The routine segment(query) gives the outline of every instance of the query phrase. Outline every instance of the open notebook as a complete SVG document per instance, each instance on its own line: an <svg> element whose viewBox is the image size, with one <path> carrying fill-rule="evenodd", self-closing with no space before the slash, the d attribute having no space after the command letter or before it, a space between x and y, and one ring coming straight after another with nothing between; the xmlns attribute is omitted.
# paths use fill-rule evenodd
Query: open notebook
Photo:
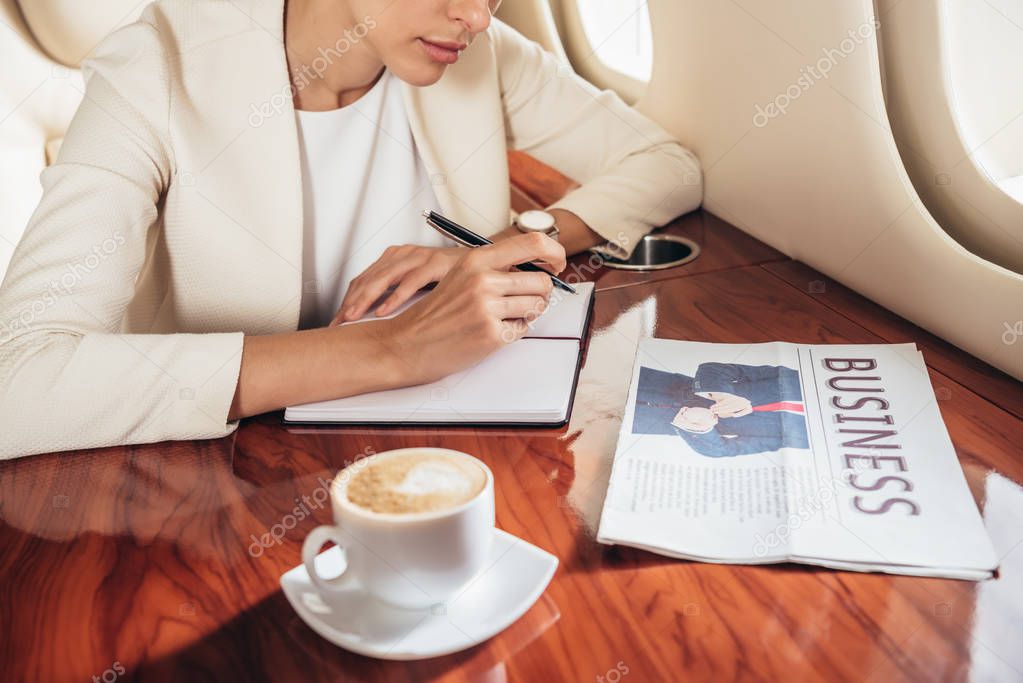
<svg viewBox="0 0 1023 683"><path fill-rule="evenodd" d="M504 347L474 366L432 383L422 385L288 407L283 420L288 423L310 423L558 426L568 422L593 295L593 283L580 283L575 295L554 290L549 308L532 325L526 337Z"/></svg>

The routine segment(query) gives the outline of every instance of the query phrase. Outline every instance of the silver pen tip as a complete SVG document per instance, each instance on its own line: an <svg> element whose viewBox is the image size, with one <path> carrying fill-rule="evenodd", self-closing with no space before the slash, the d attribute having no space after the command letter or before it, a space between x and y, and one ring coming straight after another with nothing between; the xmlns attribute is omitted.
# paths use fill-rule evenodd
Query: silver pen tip
<svg viewBox="0 0 1023 683"><path fill-rule="evenodd" d="M425 217L429 218L431 213L430 210L425 209L422 211L422 215Z"/></svg>

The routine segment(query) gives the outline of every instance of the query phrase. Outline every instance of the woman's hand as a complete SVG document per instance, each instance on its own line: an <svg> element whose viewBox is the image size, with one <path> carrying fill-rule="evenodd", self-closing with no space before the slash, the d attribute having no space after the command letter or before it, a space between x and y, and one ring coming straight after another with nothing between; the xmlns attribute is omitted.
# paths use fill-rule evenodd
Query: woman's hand
<svg viewBox="0 0 1023 683"><path fill-rule="evenodd" d="M537 260L543 261L560 271L566 266L563 246L543 235L533 234L515 236L495 244L470 250L461 249L459 258L446 275L429 295L393 319L365 324L374 329L377 341L394 355L404 372L405 385L430 382L475 364L502 346L522 337L528 329L527 323L545 310L552 288L551 277L542 273L509 270L516 264Z"/></svg>
<svg viewBox="0 0 1023 683"><path fill-rule="evenodd" d="M375 310L376 315L383 316L393 311L424 286L441 280L463 254L465 250L459 247L443 248L404 245L388 247L380 258L352 281L337 312L331 325L361 318L378 299L391 287L396 288Z"/></svg>

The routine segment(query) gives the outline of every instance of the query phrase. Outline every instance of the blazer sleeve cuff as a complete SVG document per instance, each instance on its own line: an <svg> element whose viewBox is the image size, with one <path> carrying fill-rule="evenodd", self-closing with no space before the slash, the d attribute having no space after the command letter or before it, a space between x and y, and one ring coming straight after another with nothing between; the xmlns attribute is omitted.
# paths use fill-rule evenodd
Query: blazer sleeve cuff
<svg viewBox="0 0 1023 683"><path fill-rule="evenodd" d="M628 258L644 236L657 226L666 224L678 216L699 207L702 201L702 181L699 163L691 153L674 143L654 151L632 155L596 177L590 178L549 207L571 211L608 242L593 249L598 253L605 253L618 258Z"/></svg>
<svg viewBox="0 0 1023 683"><path fill-rule="evenodd" d="M0 358L0 373L4 385L0 390L0 416L5 420L6 438L0 445L0 459L57 451L165 441L217 438L233 433L239 422L227 420L239 376L244 336L242 332L194 334L114 334L92 333L79 336L54 331L36 338L8 341Z"/></svg>
<svg viewBox="0 0 1023 683"><path fill-rule="evenodd" d="M123 394L125 400L119 413L122 424L106 424L110 431L101 438L102 445L216 438L228 435L237 428L239 422L227 420L236 389L240 368L244 337L242 332L153 335L127 335L87 334L81 338L75 354L77 369L67 376L81 378L91 373L83 367L87 363L94 363L95 386L105 381L110 391ZM88 410L80 405L73 414L87 416Z"/></svg>
<svg viewBox="0 0 1023 683"><path fill-rule="evenodd" d="M650 224L621 217L621 206L610 198L583 186L571 192L547 208L549 209L563 209L576 215L606 242L591 249L596 254L621 259L629 258L641 239L653 228Z"/></svg>
<svg viewBox="0 0 1023 683"><path fill-rule="evenodd" d="M235 394L240 371L244 334L240 332L223 333L174 335L179 337L180 363L174 364L180 373L176 383L177 395L167 397L174 403L167 422L159 428L171 439L192 438L217 438L231 434L239 426L239 420L228 421L228 416Z"/></svg>

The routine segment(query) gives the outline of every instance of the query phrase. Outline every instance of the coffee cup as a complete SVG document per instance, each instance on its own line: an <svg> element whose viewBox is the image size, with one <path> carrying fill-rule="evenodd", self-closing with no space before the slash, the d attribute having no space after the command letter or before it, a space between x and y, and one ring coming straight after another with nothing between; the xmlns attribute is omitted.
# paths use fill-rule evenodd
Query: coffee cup
<svg viewBox="0 0 1023 683"><path fill-rule="evenodd" d="M393 606L406 609L421 609L445 602L459 593L484 568L494 535L495 515L493 474L487 466L469 454L442 448L408 448L382 452L357 461L337 474L330 487L334 524L317 527L306 537L302 551L303 563L313 583L325 593L351 590L353 580L374 597ZM343 549L347 565L341 575L328 579L317 574L315 559L325 541L332 541Z"/></svg>

